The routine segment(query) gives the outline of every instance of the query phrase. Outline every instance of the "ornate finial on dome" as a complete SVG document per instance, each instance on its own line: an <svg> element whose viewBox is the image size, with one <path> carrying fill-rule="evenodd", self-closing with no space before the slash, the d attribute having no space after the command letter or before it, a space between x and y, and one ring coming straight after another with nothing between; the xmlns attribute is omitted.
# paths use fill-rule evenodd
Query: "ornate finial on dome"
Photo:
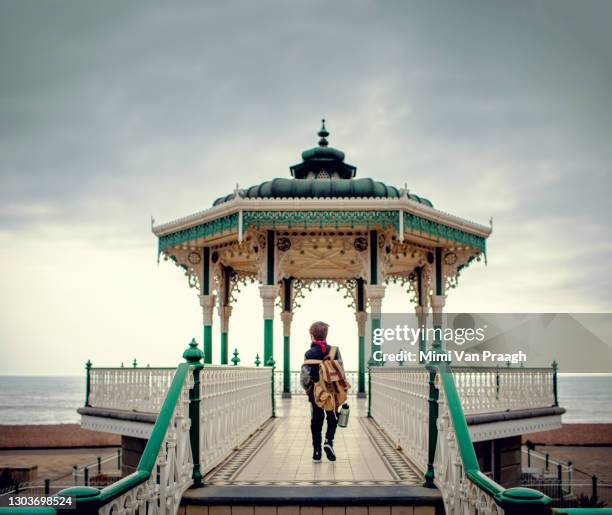
<svg viewBox="0 0 612 515"><path fill-rule="evenodd" d="M322 147L326 147L328 146L328 142L326 138L328 137L330 133L327 130L325 126L325 119L322 119L322 126L319 132L318 131L318 135L321 139L319 141L319 146Z"/></svg>

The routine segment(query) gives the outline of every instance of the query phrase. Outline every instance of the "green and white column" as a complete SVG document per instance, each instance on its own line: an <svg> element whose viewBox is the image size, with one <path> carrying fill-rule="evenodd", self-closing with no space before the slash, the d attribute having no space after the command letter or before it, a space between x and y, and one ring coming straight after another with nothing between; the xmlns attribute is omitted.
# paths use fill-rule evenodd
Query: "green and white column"
<svg viewBox="0 0 612 515"><path fill-rule="evenodd" d="M290 277L283 278L281 291L282 305L283 309L281 313L281 318L283 325L283 383L282 398L291 398L291 370L290 347L291 325L293 317L292 309L293 305L293 279Z"/></svg>
<svg viewBox="0 0 612 515"><path fill-rule="evenodd" d="M385 286L380 285L378 231L370 230L369 241L369 284L367 285L366 292L370 303L371 321L370 345L371 349L370 359L374 366L379 364L373 360L374 353L381 348L379 345L375 345L373 339L373 333L381 327L382 301L385 291Z"/></svg>
<svg viewBox="0 0 612 515"><path fill-rule="evenodd" d="M262 299L263 305L264 332L263 359L264 366L267 366L268 361L273 357L273 326L275 302L278 289L276 285L260 285L260 295Z"/></svg>
<svg viewBox="0 0 612 515"><path fill-rule="evenodd" d="M432 311L432 324L435 329L442 329L442 315L446 299L445 290L444 263L442 259L442 248L434 248L434 262L432 268L432 294L430 298L430 302ZM441 331L434 331L434 340L431 345L434 351L442 350L442 340L440 336Z"/></svg>
<svg viewBox="0 0 612 515"><path fill-rule="evenodd" d="M220 336L220 363L226 366L229 362L229 343L228 339L229 329L229 322L232 311L232 307L230 304L230 291L231 287L230 283L232 270L228 267L222 267L221 282L222 280L219 309L221 331Z"/></svg>
<svg viewBox="0 0 612 515"><path fill-rule="evenodd" d="M212 364L212 334L213 314L215 303L215 297L212 293L211 253L209 247L202 248L202 276L200 302L203 313L203 340L204 364Z"/></svg>
<svg viewBox="0 0 612 515"><path fill-rule="evenodd" d="M278 287L275 282L275 252L276 244L274 231L268 230L266 233L266 257L264 274L265 278L265 284L260 286L260 294L263 304L264 332L264 340L263 359L265 367L273 356L273 332L274 306L276 298L278 294Z"/></svg>
<svg viewBox="0 0 612 515"><path fill-rule="evenodd" d="M221 307L220 318L221 333L220 334L220 363L227 366L229 357L229 340L228 336L229 332L229 321L231 316L232 310L232 305L226 305Z"/></svg>
<svg viewBox="0 0 612 515"><path fill-rule="evenodd" d="M366 289L370 304L371 330L370 338L371 346L371 359L373 360L374 353L379 350L381 350L381 346L374 343L373 335L375 330L380 329L381 325L382 311L382 302L385 292L385 286L379 285L368 285ZM383 365L381 363L374 361L374 366Z"/></svg>
<svg viewBox="0 0 612 515"><path fill-rule="evenodd" d="M417 278L416 284L417 304L415 307L415 311L418 327L423 328L420 334L419 346L418 350L419 356L419 363L425 363L421 356L421 353L426 351L426 329L427 317L429 308L428 303L428 295L425 271L424 267L417 267L415 271Z"/></svg>
<svg viewBox="0 0 612 515"><path fill-rule="evenodd" d="M291 311L283 310L281 313L281 318L283 325L283 385L282 398L291 398L291 391L290 348L290 341L291 325L293 314Z"/></svg>
<svg viewBox="0 0 612 515"><path fill-rule="evenodd" d="M358 278L356 288L356 311L355 316L357 324L358 334L358 385L357 394L358 398L366 398L365 385L365 369L366 365L365 360L365 331L367 316L365 309L365 282L362 278Z"/></svg>

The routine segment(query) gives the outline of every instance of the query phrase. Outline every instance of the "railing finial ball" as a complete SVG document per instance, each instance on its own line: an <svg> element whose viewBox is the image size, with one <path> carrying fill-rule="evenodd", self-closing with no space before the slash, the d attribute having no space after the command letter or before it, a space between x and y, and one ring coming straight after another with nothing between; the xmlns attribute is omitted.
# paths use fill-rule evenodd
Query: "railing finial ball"
<svg viewBox="0 0 612 515"><path fill-rule="evenodd" d="M182 356L187 362L192 363L199 363L204 357L203 351L199 349L195 338L192 338L191 342L188 344L188 348L184 352Z"/></svg>

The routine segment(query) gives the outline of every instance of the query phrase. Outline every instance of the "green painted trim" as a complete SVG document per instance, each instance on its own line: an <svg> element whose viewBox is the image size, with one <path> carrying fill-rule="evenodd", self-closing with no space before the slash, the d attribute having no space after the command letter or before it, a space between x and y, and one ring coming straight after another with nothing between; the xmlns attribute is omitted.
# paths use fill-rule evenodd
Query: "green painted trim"
<svg viewBox="0 0 612 515"><path fill-rule="evenodd" d="M230 303L230 297L231 283L230 285L232 271L231 267L224 266L222 267L223 285L223 297L222 301L224 306L228 306Z"/></svg>
<svg viewBox="0 0 612 515"><path fill-rule="evenodd" d="M365 393L365 336L358 336L358 393Z"/></svg>
<svg viewBox="0 0 612 515"><path fill-rule="evenodd" d="M375 230L370 231L370 240L369 244L370 250L370 284L374 285L378 284L378 232Z"/></svg>
<svg viewBox="0 0 612 515"><path fill-rule="evenodd" d="M486 239L482 237L426 219L410 213L404 212L404 228L405 232L413 231L435 237L443 238L446 240L469 246L486 254Z"/></svg>
<svg viewBox="0 0 612 515"><path fill-rule="evenodd" d="M292 311L292 278L283 278L283 288L284 292L283 299L283 311Z"/></svg>
<svg viewBox="0 0 612 515"><path fill-rule="evenodd" d="M90 360L88 360L85 365L86 371L86 383L85 402L84 406L86 407L90 406L89 397L90 399L91 383L91 377L90 373L92 366L92 364Z"/></svg>
<svg viewBox="0 0 612 515"><path fill-rule="evenodd" d="M438 407L439 392L435 385L436 371L430 371L429 376L428 417L428 460L424 486L428 488L435 488L434 479L434 462L438 436L437 424L439 405Z"/></svg>
<svg viewBox="0 0 612 515"><path fill-rule="evenodd" d="M158 244L158 254L166 249L183 243L201 238L208 238L208 237L236 231L238 227L238 213L234 213L224 217L212 220L192 227L159 237Z"/></svg>
<svg viewBox="0 0 612 515"><path fill-rule="evenodd" d="M241 361L239 357L239 353L236 347L233 353L232 362L233 367L234 366L238 366L239 362Z"/></svg>
<svg viewBox="0 0 612 515"><path fill-rule="evenodd" d="M442 272L442 250L440 247L436 247L434 250L435 259L436 283L435 285L436 295L443 295Z"/></svg>
<svg viewBox="0 0 612 515"><path fill-rule="evenodd" d="M284 336L283 339L283 393L291 393L291 382L290 359L290 336Z"/></svg>
<svg viewBox="0 0 612 515"><path fill-rule="evenodd" d="M273 359L273 319L264 319L264 351L263 355L264 357L263 361L266 365L270 359Z"/></svg>
<svg viewBox="0 0 612 515"><path fill-rule="evenodd" d="M381 328L381 319L379 318L371 318L370 344L371 349L371 353L370 358L373 359L373 355L375 351L380 350L378 349L382 346L374 344L373 337L374 331Z"/></svg>
<svg viewBox="0 0 612 515"><path fill-rule="evenodd" d="M220 337L220 364L227 366L229 357L228 333L226 332L221 332Z"/></svg>
<svg viewBox="0 0 612 515"><path fill-rule="evenodd" d="M356 285L356 293L357 301L356 305L357 311L365 311L365 280L362 278L357 278Z"/></svg>
<svg viewBox="0 0 612 515"><path fill-rule="evenodd" d="M203 340L204 362L206 364L212 364L212 354L213 356L212 347L213 343L212 332L212 325L203 325Z"/></svg>
<svg viewBox="0 0 612 515"><path fill-rule="evenodd" d="M267 266L266 283L268 285L274 285L274 276L275 272L274 268L275 254L275 232L269 229L266 234L266 268Z"/></svg>
<svg viewBox="0 0 612 515"><path fill-rule="evenodd" d="M556 360L552 362L553 378L553 388L554 406L557 407L559 406L558 397L558 377L557 379L558 364Z"/></svg>
<svg viewBox="0 0 612 515"><path fill-rule="evenodd" d="M203 274L202 295L210 295L210 247L204 247L203 250Z"/></svg>
<svg viewBox="0 0 612 515"><path fill-rule="evenodd" d="M373 416L371 414L371 399L372 395L371 380L371 369L369 365L368 368L368 401L367 416L369 417Z"/></svg>
<svg viewBox="0 0 612 515"><path fill-rule="evenodd" d="M203 486L203 477L201 472L200 455L200 371L203 366L199 364L194 367L193 376L194 381L189 393L190 404L189 407L189 415L191 423L190 428L190 441L192 453L193 467L193 487L199 487Z"/></svg>
<svg viewBox="0 0 612 515"><path fill-rule="evenodd" d="M272 418L275 418L275 407L276 403L275 398L275 369L276 371L275 362L272 356L266 363L266 366L270 366L272 368L271 375L271 403L272 415L271 413Z"/></svg>
<svg viewBox="0 0 612 515"><path fill-rule="evenodd" d="M158 416L152 432L149 438L137 467L138 471L146 471L149 475L153 469L168 427L181 393L182 388L190 366L190 363L181 363L178 367Z"/></svg>
<svg viewBox="0 0 612 515"><path fill-rule="evenodd" d="M425 331L421 331L421 333L419 343L419 362L420 364L424 364L425 360L422 356L421 352L426 352L427 342Z"/></svg>
<svg viewBox="0 0 612 515"><path fill-rule="evenodd" d="M479 470L479 466L465 419L462 407L454 381L452 373L443 367L436 367L440 373L440 375L450 416L452 420L463 464L466 471L471 470Z"/></svg>
<svg viewBox="0 0 612 515"><path fill-rule="evenodd" d="M325 227L339 228L348 226L352 228L361 227L368 229L375 227L383 228L394 227L399 231L399 224L396 210L383 211L243 211L243 226L244 230L250 227L260 228L267 227L275 228L279 226L291 228L302 228L317 227L321 230ZM425 234L432 237L437 237L474 248L486 254L486 239L459 229L426 219L410 213L404 212L404 232L415 232ZM201 238L205 238L231 232L236 232L238 227L238 213L233 213L224 217L200 224L190 228L159 237L158 244L158 254L170 247Z"/></svg>
<svg viewBox="0 0 612 515"><path fill-rule="evenodd" d="M417 283L416 287L417 295L417 306L424 306L423 297L423 267L419 266L415 268Z"/></svg>

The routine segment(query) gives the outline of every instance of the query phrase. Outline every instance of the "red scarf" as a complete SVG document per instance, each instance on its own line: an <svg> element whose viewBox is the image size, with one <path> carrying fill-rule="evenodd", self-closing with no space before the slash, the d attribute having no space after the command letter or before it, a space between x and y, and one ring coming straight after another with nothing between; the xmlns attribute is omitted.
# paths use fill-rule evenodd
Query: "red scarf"
<svg viewBox="0 0 612 515"><path fill-rule="evenodd" d="M320 347L324 355L326 354L326 342L324 341L312 341L312 344L317 345Z"/></svg>

